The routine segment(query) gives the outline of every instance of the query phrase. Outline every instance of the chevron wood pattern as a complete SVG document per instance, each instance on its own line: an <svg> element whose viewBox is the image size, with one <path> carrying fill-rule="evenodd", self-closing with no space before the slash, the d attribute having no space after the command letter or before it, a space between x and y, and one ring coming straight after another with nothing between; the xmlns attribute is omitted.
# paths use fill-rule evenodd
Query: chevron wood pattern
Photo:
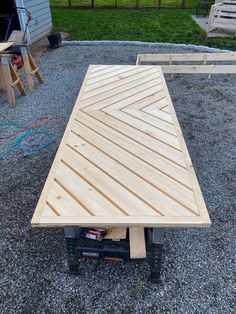
<svg viewBox="0 0 236 314"><path fill-rule="evenodd" d="M89 226L93 225L100 226L195 226L199 227L211 225L208 214L199 186L168 91L160 66L100 65L94 65L89 68L62 141L47 180L31 223L37 226L61 226L72 225Z"/></svg>

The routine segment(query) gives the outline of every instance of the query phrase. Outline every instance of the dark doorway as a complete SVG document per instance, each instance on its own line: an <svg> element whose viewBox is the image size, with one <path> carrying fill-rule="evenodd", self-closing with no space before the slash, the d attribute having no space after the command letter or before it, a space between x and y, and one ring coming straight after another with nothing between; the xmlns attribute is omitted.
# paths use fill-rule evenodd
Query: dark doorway
<svg viewBox="0 0 236 314"><path fill-rule="evenodd" d="M1 0L0 3L0 41L7 41L7 40L10 36L13 30L20 30L20 26L17 12L15 2L14 0Z"/></svg>

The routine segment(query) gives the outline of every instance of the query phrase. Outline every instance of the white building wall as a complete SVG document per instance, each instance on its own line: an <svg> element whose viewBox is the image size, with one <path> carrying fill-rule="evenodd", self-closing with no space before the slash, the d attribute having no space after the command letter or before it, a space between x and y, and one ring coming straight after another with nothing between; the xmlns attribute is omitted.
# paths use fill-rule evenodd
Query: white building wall
<svg viewBox="0 0 236 314"><path fill-rule="evenodd" d="M52 23L51 12L49 2L49 0L23 0L24 6L31 14L32 15L32 19L29 24L29 35L31 43L32 43L47 35L50 31L52 27Z"/></svg>

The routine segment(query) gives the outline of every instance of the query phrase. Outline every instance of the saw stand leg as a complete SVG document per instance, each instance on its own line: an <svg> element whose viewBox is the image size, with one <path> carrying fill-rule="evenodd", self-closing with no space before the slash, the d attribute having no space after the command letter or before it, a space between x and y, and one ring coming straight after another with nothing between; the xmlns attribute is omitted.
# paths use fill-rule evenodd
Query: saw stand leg
<svg viewBox="0 0 236 314"><path fill-rule="evenodd" d="M80 232L80 228L74 227L65 227L64 230L65 237L67 250L68 257L69 271L70 273L74 274L78 274L79 272L79 263L78 256L76 256L76 249L78 233Z"/></svg>
<svg viewBox="0 0 236 314"><path fill-rule="evenodd" d="M27 48L25 47L21 47L21 53L23 58L25 73L27 80L29 88L29 89L31 92L35 91L35 88L33 78L33 76L34 74L39 82L39 83L43 84L44 82L44 80L40 71L31 54Z"/></svg>
<svg viewBox="0 0 236 314"><path fill-rule="evenodd" d="M21 94L21 95L25 96L26 94L24 87L17 73L11 63L8 59L7 57L0 56L0 78L2 81L3 87L6 91L8 96L8 102L10 107L15 107L16 102L13 88L16 86Z"/></svg>
<svg viewBox="0 0 236 314"><path fill-rule="evenodd" d="M161 264L163 247L164 237L164 229L154 228L153 228L151 241L152 243L152 254L150 262L150 266L151 272L149 280L154 283L158 283L160 278Z"/></svg>

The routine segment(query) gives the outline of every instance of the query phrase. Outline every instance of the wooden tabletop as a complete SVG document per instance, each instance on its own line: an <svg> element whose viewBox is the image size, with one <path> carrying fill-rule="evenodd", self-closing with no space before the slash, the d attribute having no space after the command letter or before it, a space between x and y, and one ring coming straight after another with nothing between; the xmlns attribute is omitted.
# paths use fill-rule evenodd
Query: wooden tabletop
<svg viewBox="0 0 236 314"><path fill-rule="evenodd" d="M37 226L117 226L168 227L183 226L204 227L210 225L210 221L204 201L186 146L160 66L100 65L93 65L89 68L66 130L32 219L32 225Z"/></svg>
<svg viewBox="0 0 236 314"><path fill-rule="evenodd" d="M4 43L0 42L0 52L1 52L7 49L13 45L15 43L13 42L2 42Z"/></svg>

